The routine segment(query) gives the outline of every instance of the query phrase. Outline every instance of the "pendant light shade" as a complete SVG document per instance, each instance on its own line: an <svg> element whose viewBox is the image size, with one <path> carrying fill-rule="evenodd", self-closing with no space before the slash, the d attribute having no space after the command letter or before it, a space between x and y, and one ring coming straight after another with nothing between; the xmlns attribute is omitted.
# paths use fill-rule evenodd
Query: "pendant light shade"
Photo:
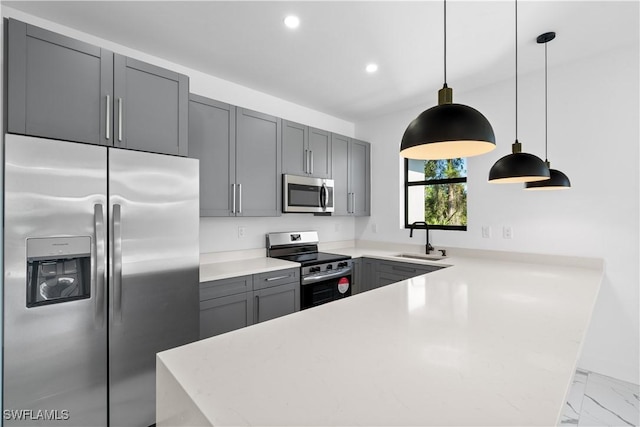
<svg viewBox="0 0 640 427"><path fill-rule="evenodd" d="M558 170L550 168L550 179L542 181L534 182L527 182L525 189L528 190L556 190L571 189L571 184L569 178L562 172Z"/></svg>
<svg viewBox="0 0 640 427"><path fill-rule="evenodd" d="M550 171L550 179L548 180L537 182L529 182L525 184L525 190L550 190L571 189L571 184L569 178L562 172L558 170L550 168L550 163L547 158L545 162ZM539 35L537 39L538 44L545 43L545 157L547 157L547 127L547 116L548 118L547 109L548 104L547 100L548 96L547 73L547 43L555 38L555 32L550 32Z"/></svg>
<svg viewBox="0 0 640 427"><path fill-rule="evenodd" d="M444 85L438 94L438 105L426 110L410 123L403 135L400 148L400 155L406 158L424 160L435 160L474 156L484 154L495 149L495 136L489 121L480 112L469 106L453 103L452 89L447 86L446 79L446 0L444 0Z"/></svg>
<svg viewBox="0 0 640 427"><path fill-rule="evenodd" d="M517 62L518 58L517 49L517 0L515 1L515 38L516 44L515 65L515 85L516 83L515 97L516 139L514 144L512 144L512 153L499 159L491 168L489 174L489 182L494 183L515 183L532 182L546 180L550 178L549 168L541 159L534 155L522 152L522 148L521 144L518 140L518 80L517 73L518 67Z"/></svg>
<svg viewBox="0 0 640 427"><path fill-rule="evenodd" d="M550 176L549 169L541 159L534 155L521 152L521 144L517 141L513 144L512 153L499 159L492 167L489 173L489 181L493 183L518 183L548 180Z"/></svg>

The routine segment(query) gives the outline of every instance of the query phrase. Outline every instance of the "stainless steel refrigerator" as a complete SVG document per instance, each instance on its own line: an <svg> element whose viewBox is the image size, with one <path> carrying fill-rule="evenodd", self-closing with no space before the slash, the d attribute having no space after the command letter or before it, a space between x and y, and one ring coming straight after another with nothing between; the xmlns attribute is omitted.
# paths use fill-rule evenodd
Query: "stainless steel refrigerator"
<svg viewBox="0 0 640 427"><path fill-rule="evenodd" d="M198 283L199 279L199 239L198 160L14 135L5 135L4 268L3 416L5 425L88 426L147 426L155 423L155 353L197 340L199 333Z"/></svg>

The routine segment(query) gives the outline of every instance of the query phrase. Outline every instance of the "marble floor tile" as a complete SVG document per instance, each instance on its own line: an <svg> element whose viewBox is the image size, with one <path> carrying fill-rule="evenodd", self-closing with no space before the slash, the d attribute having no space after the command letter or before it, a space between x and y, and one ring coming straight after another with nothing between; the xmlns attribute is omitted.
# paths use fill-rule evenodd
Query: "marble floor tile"
<svg viewBox="0 0 640 427"><path fill-rule="evenodd" d="M579 414L578 426L640 426L640 386L628 383L593 373L589 373Z"/></svg>
<svg viewBox="0 0 640 427"><path fill-rule="evenodd" d="M574 378L560 422L559 426L568 426L572 425L577 426L579 421L579 417L581 410L588 377L588 373L581 371L577 371Z"/></svg>

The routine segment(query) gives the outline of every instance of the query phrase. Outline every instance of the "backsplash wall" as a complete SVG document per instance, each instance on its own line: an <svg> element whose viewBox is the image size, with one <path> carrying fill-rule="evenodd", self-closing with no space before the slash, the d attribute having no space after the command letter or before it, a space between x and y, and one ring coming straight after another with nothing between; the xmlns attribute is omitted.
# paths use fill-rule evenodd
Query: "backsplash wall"
<svg viewBox="0 0 640 427"><path fill-rule="evenodd" d="M300 231L317 230L319 234L319 238L322 243L333 241L354 240L355 219L351 217L328 217L314 216L310 214L284 214L280 217L240 217L218 218L200 218L200 253L241 250L261 248L265 248L265 235L270 232ZM239 237L239 227L244 227L244 237Z"/></svg>

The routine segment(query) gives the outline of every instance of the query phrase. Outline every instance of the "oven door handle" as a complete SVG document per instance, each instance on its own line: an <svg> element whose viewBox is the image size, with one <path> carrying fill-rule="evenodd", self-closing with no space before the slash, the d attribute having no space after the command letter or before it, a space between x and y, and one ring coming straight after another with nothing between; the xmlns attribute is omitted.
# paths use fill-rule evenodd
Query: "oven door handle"
<svg viewBox="0 0 640 427"><path fill-rule="evenodd" d="M351 275L352 273L352 267L337 270L333 273L326 274L314 275L303 277L301 281L301 285L303 285L315 282L327 280L339 277Z"/></svg>

